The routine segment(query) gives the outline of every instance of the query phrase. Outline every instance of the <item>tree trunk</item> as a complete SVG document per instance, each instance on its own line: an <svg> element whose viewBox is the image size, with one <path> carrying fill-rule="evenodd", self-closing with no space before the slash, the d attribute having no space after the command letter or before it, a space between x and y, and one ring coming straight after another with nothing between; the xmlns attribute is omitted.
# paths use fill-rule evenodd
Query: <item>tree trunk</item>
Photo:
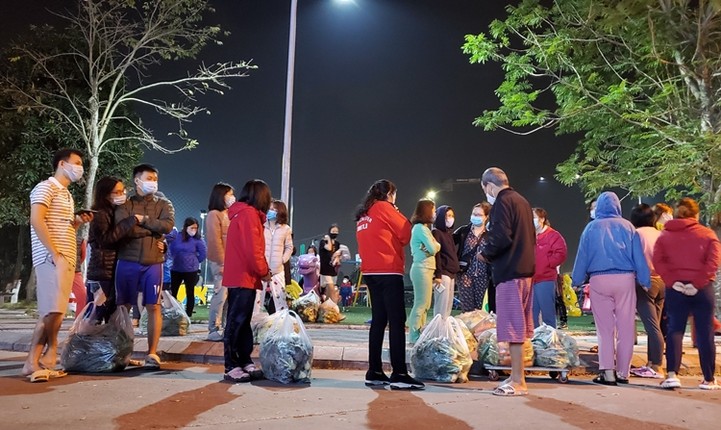
<svg viewBox="0 0 721 430"><path fill-rule="evenodd" d="M16 259L15 264L12 275L12 280L13 282L20 278L22 270L22 266L24 257L24 252L25 236L27 233L25 226L18 226L18 232L16 252Z"/></svg>
<svg viewBox="0 0 721 430"><path fill-rule="evenodd" d="M36 301L36 295L37 281L36 274L34 266L32 270L26 285L26 293L25 302Z"/></svg>

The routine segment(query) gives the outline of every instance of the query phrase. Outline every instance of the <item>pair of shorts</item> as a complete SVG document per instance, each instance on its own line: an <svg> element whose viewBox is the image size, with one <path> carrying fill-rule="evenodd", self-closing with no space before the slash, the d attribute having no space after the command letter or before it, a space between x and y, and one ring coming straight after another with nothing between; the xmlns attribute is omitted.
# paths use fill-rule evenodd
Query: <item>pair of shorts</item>
<svg viewBox="0 0 721 430"><path fill-rule="evenodd" d="M136 262L122 260L118 260L116 268L116 303L118 306L125 305L133 305L138 304L138 295L142 293L142 301L139 305L151 305L160 303L160 296L163 283L163 264L144 265Z"/></svg>
<svg viewBox="0 0 721 430"><path fill-rule="evenodd" d="M56 263L52 262L52 258L49 254L41 264L35 266L35 270L37 279L37 291L38 313L41 319L51 313L56 313L65 314L67 310L75 273L74 266L70 265L67 259L62 258Z"/></svg>
<svg viewBox="0 0 721 430"><path fill-rule="evenodd" d="M519 278L497 284L496 289L497 335L498 342L523 343L533 337L534 329L532 311L533 297L532 278Z"/></svg>

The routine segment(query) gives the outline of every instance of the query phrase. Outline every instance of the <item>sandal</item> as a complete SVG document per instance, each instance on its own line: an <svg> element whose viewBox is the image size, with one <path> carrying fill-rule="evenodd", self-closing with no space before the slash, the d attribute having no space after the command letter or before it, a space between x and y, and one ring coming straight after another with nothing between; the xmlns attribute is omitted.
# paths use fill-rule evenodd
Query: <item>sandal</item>
<svg viewBox="0 0 721 430"><path fill-rule="evenodd" d="M591 381L595 383L603 385L612 386L616 386L618 385L616 380L612 381L610 381L606 379L604 373L600 374Z"/></svg>
<svg viewBox="0 0 721 430"><path fill-rule="evenodd" d="M657 378L655 379L662 378L660 374L651 368L646 366L635 368L631 368L630 373L634 376L645 378Z"/></svg>
<svg viewBox="0 0 721 430"><path fill-rule="evenodd" d="M528 396L528 390L517 389L512 385L506 384L500 386L493 390L492 394L498 396L505 397L524 396Z"/></svg>
<svg viewBox="0 0 721 430"><path fill-rule="evenodd" d="M243 383L251 381L251 376L247 373L240 367L237 367L224 374L224 380L236 383Z"/></svg>
<svg viewBox="0 0 721 430"><path fill-rule="evenodd" d="M666 379L659 385L663 388L668 389L680 388L681 387L681 383L678 377L670 377Z"/></svg>
<svg viewBox="0 0 721 430"><path fill-rule="evenodd" d="M148 354L145 360L144 367L148 369L159 369L161 365L161 362L159 356L155 354Z"/></svg>
<svg viewBox="0 0 721 430"><path fill-rule="evenodd" d="M703 381L699 386L700 389L705 390L721 390L721 385L718 385L717 381L714 379L714 380L709 382L707 381Z"/></svg>
<svg viewBox="0 0 721 430"><path fill-rule="evenodd" d="M68 375L64 370L58 370L48 369L47 368L48 372L49 379L56 379L64 377Z"/></svg>
<svg viewBox="0 0 721 430"><path fill-rule="evenodd" d="M598 353L598 345L596 345L592 346L589 350L589 352L594 353Z"/></svg>
<svg viewBox="0 0 721 430"><path fill-rule="evenodd" d="M47 369L41 369L35 371L31 374L26 376L27 377L31 383L48 382L50 378L50 371Z"/></svg>
<svg viewBox="0 0 721 430"><path fill-rule="evenodd" d="M258 369L253 363L250 363L242 368L242 370L250 376L252 380L262 379L264 375L263 374L262 370Z"/></svg>

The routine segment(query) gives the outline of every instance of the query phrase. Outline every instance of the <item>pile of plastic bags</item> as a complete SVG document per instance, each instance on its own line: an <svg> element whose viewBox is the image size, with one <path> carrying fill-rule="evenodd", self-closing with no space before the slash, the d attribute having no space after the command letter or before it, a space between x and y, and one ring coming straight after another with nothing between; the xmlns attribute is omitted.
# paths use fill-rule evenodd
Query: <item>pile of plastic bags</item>
<svg viewBox="0 0 721 430"><path fill-rule="evenodd" d="M456 318L462 321L473 334L476 338L489 329L496 327L496 318L495 314L480 310L476 310L460 314Z"/></svg>
<svg viewBox="0 0 721 430"><path fill-rule="evenodd" d="M414 374L418 378L442 382L468 382L467 376L473 361L471 357L469 348L463 330L464 324L453 317L444 318L438 313L423 330L418 340L411 351L411 364Z"/></svg>
<svg viewBox="0 0 721 430"><path fill-rule="evenodd" d="M67 371L96 373L103 372L113 372L122 370L128 365L133 349L133 332L131 320L126 308L122 305L111 315L107 323L103 324L97 317L97 306L91 301L77 317L64 344L61 356L61 365Z"/></svg>
<svg viewBox="0 0 721 430"><path fill-rule="evenodd" d="M338 306L334 301L330 299L326 299L319 307L318 317L318 321L324 323L330 324L339 322L346 318L342 315Z"/></svg>
<svg viewBox="0 0 721 430"><path fill-rule="evenodd" d="M162 325L161 336L186 336L189 332L191 321L183 307L172 295L170 291L163 290L161 299L162 309ZM143 310L140 321L139 326L141 333L147 334L147 328L148 318L147 311Z"/></svg>
<svg viewBox="0 0 721 430"><path fill-rule="evenodd" d="M274 314L271 324L260 343L259 356L264 375L268 379L287 384L295 382L310 383L313 354L313 347L310 339L298 314L289 310L283 310Z"/></svg>
<svg viewBox="0 0 721 430"><path fill-rule="evenodd" d="M534 335L532 341L535 354L535 364L540 367L561 368L569 368L578 366L580 363L577 344L574 338L545 324L543 324L534 330Z"/></svg>
<svg viewBox="0 0 721 430"><path fill-rule="evenodd" d="M316 322L320 305L320 297L313 291L312 291L304 295L293 301L292 305L292 309L299 315L303 322L312 323Z"/></svg>

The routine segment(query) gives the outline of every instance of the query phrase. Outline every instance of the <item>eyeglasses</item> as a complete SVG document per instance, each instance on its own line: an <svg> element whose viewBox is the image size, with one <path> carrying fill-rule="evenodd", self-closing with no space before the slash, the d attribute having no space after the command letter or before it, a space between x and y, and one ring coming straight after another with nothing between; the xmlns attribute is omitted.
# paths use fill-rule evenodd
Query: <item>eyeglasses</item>
<svg viewBox="0 0 721 430"><path fill-rule="evenodd" d="M127 191L124 189L120 191L112 191L110 195L119 196L127 194Z"/></svg>

